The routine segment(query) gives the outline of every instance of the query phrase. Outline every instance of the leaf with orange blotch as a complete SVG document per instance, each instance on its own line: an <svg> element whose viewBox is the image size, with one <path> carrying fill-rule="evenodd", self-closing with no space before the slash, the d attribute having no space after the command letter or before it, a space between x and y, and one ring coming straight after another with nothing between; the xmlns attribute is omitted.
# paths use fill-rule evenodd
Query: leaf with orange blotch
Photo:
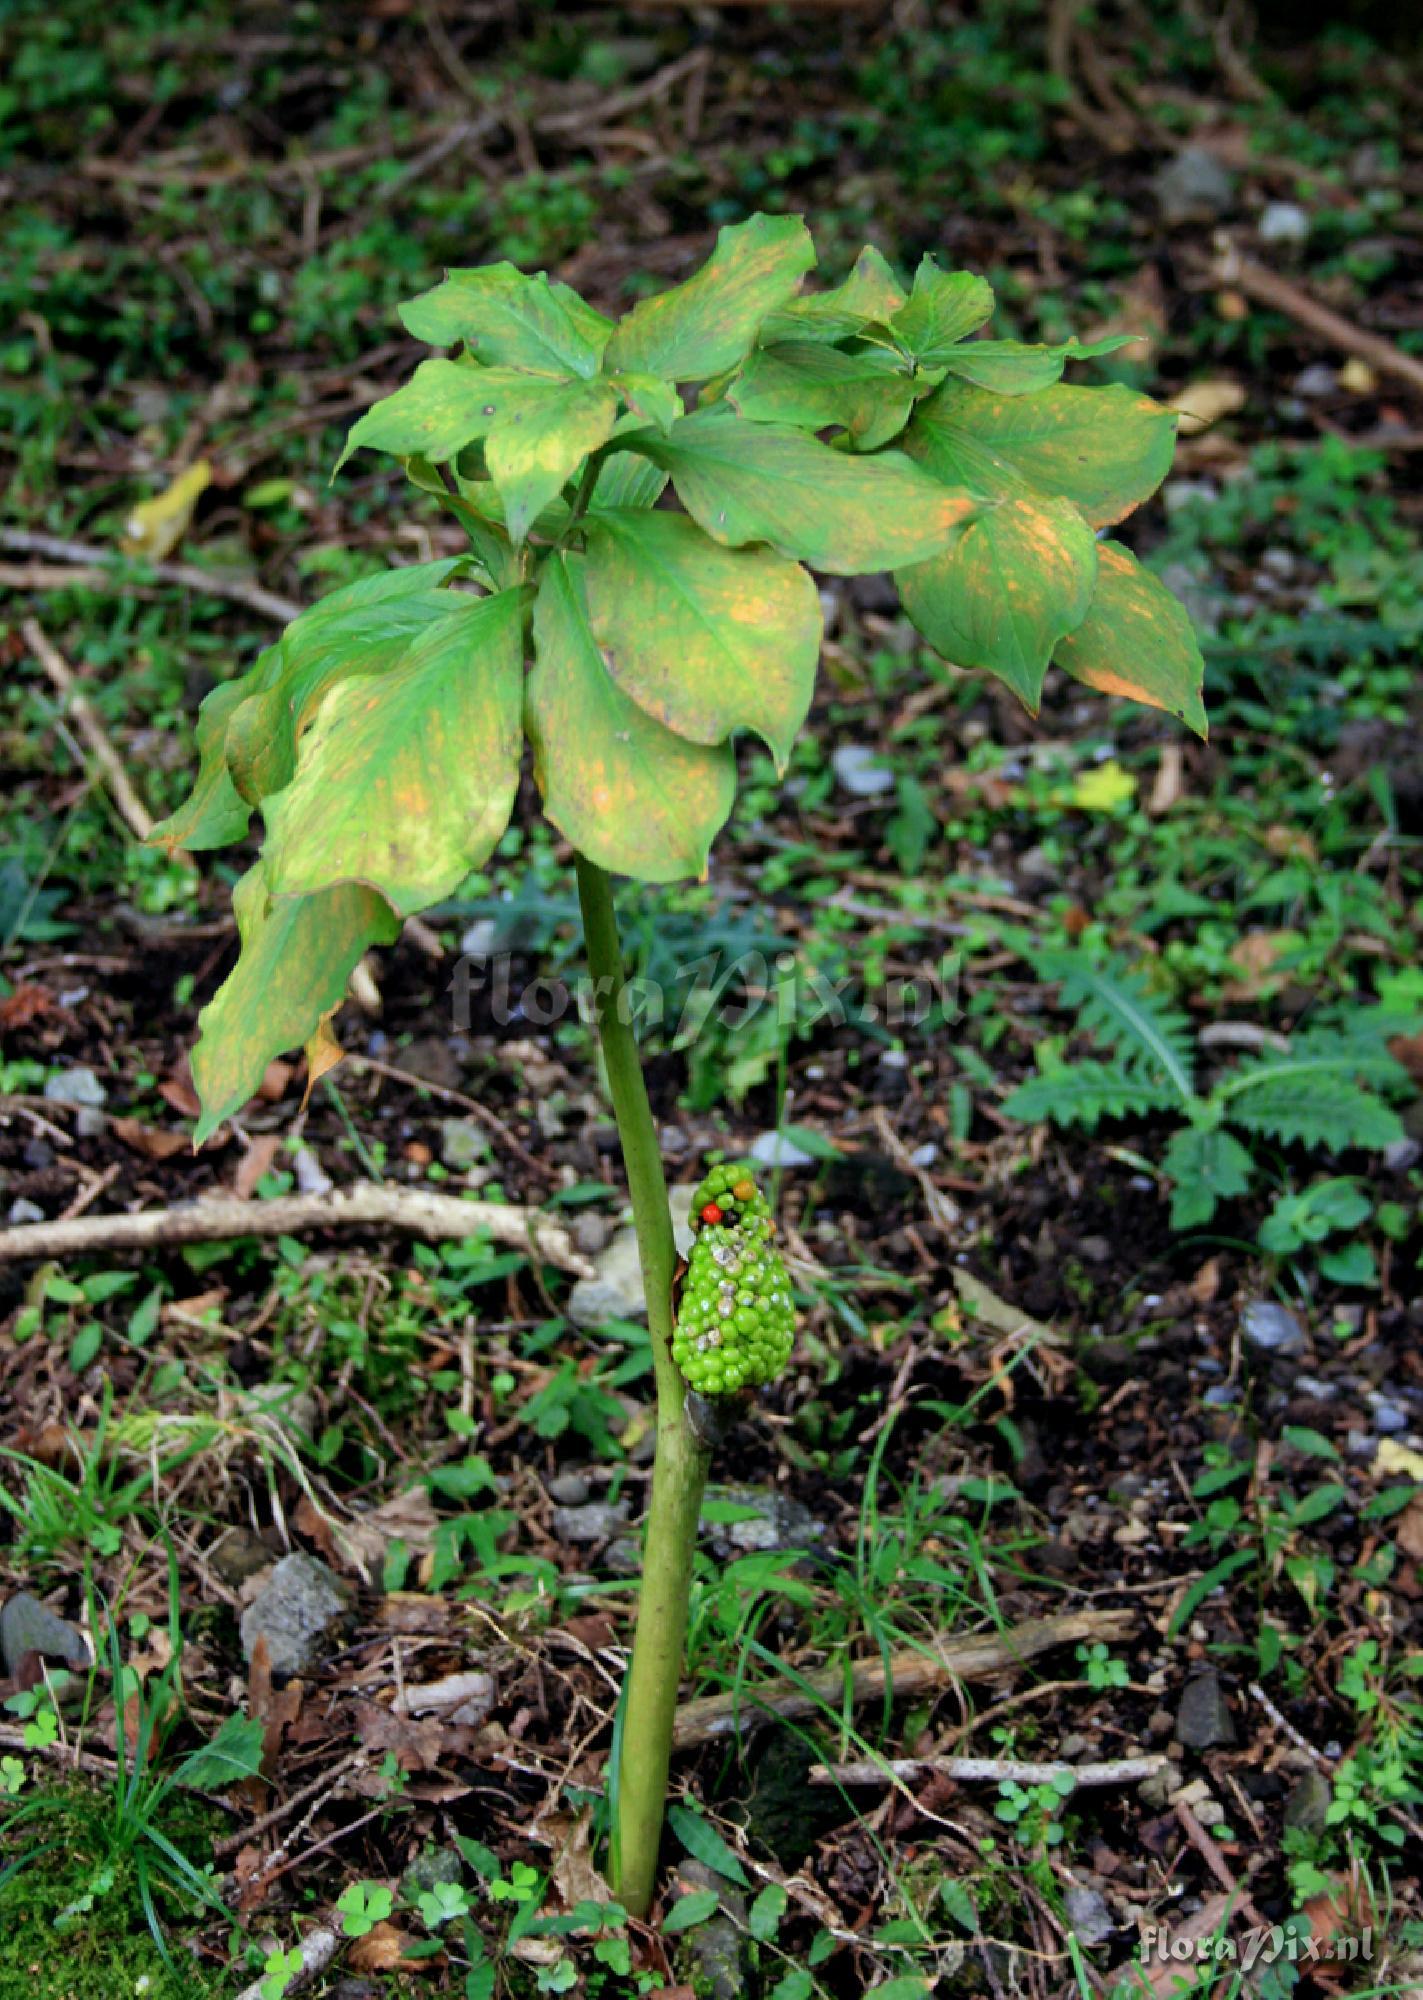
<svg viewBox="0 0 1423 2000"><path fill-rule="evenodd" d="M1177 599L1119 543L1099 542L1097 581L1086 615L1079 625L1057 644L1053 663L1088 686L1171 712L1203 738L1208 732L1202 693L1204 662L1187 613Z"/></svg>
<svg viewBox="0 0 1423 2000"><path fill-rule="evenodd" d="M625 316L608 341L604 356L605 370L656 375L670 382L707 380L734 366L751 347L766 316L787 304L816 260L810 234L799 217L760 214L721 230L709 260L685 283L644 300Z"/></svg>
<svg viewBox="0 0 1423 2000"><path fill-rule="evenodd" d="M955 533L946 550L925 563L895 572L895 581L908 616L936 650L962 668L976 668L996 673L1032 713L1038 709L1044 676L1056 643L1083 621L1092 600L1097 568L1096 541L1080 512L1065 499L1019 498L990 503Z"/></svg>

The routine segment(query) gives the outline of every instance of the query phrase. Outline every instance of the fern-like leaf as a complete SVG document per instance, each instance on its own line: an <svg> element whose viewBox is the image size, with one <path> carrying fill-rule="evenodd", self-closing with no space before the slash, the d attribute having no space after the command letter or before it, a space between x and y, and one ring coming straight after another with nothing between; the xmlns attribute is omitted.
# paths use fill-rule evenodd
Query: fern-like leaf
<svg viewBox="0 0 1423 2000"><path fill-rule="evenodd" d="M1082 952L1052 951L1036 955L1035 968L1042 979L1060 981L1062 1005L1078 1009L1080 1025L1091 1032L1102 1044L1159 1076L1170 1087L1165 1102L1185 1106L1194 1100L1194 1059L1191 1027L1186 1017L1153 990L1145 973L1117 957L1100 966Z"/></svg>
<svg viewBox="0 0 1423 2000"><path fill-rule="evenodd" d="M1296 1036L1287 1052L1250 1059L1218 1083L1211 1097L1233 1125L1289 1143L1299 1143L1339 1151L1349 1148L1382 1149L1402 1135L1401 1123L1380 1092L1407 1090L1409 1074L1389 1052L1366 1012L1340 1025L1316 1029Z"/></svg>
<svg viewBox="0 0 1423 2000"><path fill-rule="evenodd" d="M1017 1086L1001 1107L1009 1116L1028 1122L1051 1121L1061 1126L1078 1126L1091 1132L1103 1118L1124 1118L1176 1107L1178 1099L1174 1090L1160 1079L1131 1067L1084 1060L1047 1070Z"/></svg>

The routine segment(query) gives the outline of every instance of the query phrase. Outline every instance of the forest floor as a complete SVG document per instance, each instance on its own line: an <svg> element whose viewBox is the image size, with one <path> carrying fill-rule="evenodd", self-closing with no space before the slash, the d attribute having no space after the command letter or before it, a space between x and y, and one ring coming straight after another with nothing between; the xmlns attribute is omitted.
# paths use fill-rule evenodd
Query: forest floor
<svg viewBox="0 0 1423 2000"><path fill-rule="evenodd" d="M346 8L70 4L0 26L0 455L6 704L0 741L0 1868L0 1999L285 1991L305 1936L324 1992L829 1995L1423 1992L1423 1114L1423 705L1415 663L1423 624L1423 91L1397 56L1342 32L1292 50L1238 45L1230 10L1104 7L1090 33L1037 4L797 12L517 8L404 0ZM195 1155L187 1048L232 954L231 856L176 862L134 837L184 793L198 698L269 642L285 605L451 544L435 506L365 459L328 483L345 427L412 363L392 308L455 263L543 265L610 311L696 267L718 225L762 207L806 212L831 281L869 239L910 270L925 250L994 281L1006 334L1142 333L1083 379L1128 380L1186 411L1177 468L1132 535L1200 624L1212 740L1058 681L1032 721L995 684L931 660L878 580L829 581L822 695L784 784L754 751L706 884L620 894L635 967L666 1000L644 1039L670 1176L689 1190L710 1154L771 1156L802 1318L796 1365L736 1427L716 1466L697 1583L659 1930L620 1921L594 1866L649 1457L650 1352L616 1248L625 1188L586 1020L570 856L527 796L491 867L386 954L339 1024L349 1058L304 1100L301 1064L273 1064L258 1103ZM1204 1217L1174 1212L1166 1149L1243 1066L1331 1039L1378 1052L1379 1146L1330 1152L1331 1100L1309 1086ZM568 1231L561 1260L491 1236L431 1245L379 1226L274 1225L270 1203L334 1187L462 1194L544 1211ZM255 1218L235 1240L19 1257L4 1228L162 1208L227 1193ZM1066 1054L1184 1075L1178 1112L1033 1124L1003 1106ZM212 474L170 559L212 581L114 556L132 510L202 459ZM75 679L130 789L116 792L69 704ZM998 1656L970 1672L955 1647L998 1634ZM898 1701L855 1673L892 1660ZM1094 1784L1050 1768L1128 1764Z"/></svg>

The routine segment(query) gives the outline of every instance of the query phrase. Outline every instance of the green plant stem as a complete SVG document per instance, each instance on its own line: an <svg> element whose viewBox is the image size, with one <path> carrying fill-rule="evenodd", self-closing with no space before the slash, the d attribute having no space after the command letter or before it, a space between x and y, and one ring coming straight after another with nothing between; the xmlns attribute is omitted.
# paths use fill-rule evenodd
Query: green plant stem
<svg viewBox="0 0 1423 2000"><path fill-rule="evenodd" d="M672 1356L672 1293L676 1252L661 1155L634 1033L622 1001L626 981L609 876L580 854L576 861L580 902L595 993L599 1035L629 1184L652 1342L657 1400L656 1444L635 1639L625 1692L618 1766L613 1789L612 1887L633 1917L645 1917L652 1902L687 1624L695 1539L710 1454L689 1423L684 1382Z"/></svg>

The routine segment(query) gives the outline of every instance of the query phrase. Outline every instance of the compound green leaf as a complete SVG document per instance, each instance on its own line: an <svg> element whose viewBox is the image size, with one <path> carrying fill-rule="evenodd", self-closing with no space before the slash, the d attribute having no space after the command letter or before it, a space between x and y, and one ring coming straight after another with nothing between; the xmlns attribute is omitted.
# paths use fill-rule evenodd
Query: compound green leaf
<svg viewBox="0 0 1423 2000"><path fill-rule="evenodd" d="M799 217L757 215L742 223L722 228L708 262L684 284L640 302L620 323L608 343L604 365L610 370L658 375L671 382L705 380L734 365L751 347L761 324L770 312L786 303L816 259L813 244L803 221Z"/></svg>
<svg viewBox="0 0 1423 2000"><path fill-rule="evenodd" d="M247 697L262 670L261 660L248 674L215 687L202 702L195 730L199 761L198 777L186 801L171 815L153 828L147 843L165 848L170 854L182 849L194 851L220 847L242 838L249 825L252 808L233 785L227 761L227 732L232 713Z"/></svg>
<svg viewBox="0 0 1423 2000"><path fill-rule="evenodd" d="M839 286L825 292L802 295L768 315L758 331L758 340L764 344L792 341L833 342L853 336L872 323L887 323L905 302L906 295L889 264L874 246L866 246L860 253L849 277Z"/></svg>
<svg viewBox="0 0 1423 2000"><path fill-rule="evenodd" d="M440 285L399 308L407 331L426 344L448 346L462 340L478 361L554 376L592 376L597 372L612 324L585 304L568 286L551 283L546 274L527 275L507 262L474 269L450 271Z"/></svg>
<svg viewBox="0 0 1423 2000"><path fill-rule="evenodd" d="M1154 491L1168 472L1174 448L1177 416L1146 397L1117 385L1102 387L1054 386L1032 395L1002 396L950 379L919 405L905 439L905 450L938 478L985 497L1060 496L1072 501L1095 527L1117 522Z"/></svg>
<svg viewBox="0 0 1423 2000"><path fill-rule="evenodd" d="M269 832L264 860L273 894L310 894L345 880L375 887L404 916L449 894L469 872L483 865L507 826L519 780L523 592L512 589L484 599L448 597L445 616L420 633L387 672L342 680L327 692L303 741L293 782L264 806Z"/></svg>
<svg viewBox="0 0 1423 2000"><path fill-rule="evenodd" d="M1202 694L1204 661L1187 613L1173 594L1122 545L1106 540L1098 545L1098 573L1091 602L1084 620L1058 644L1053 662L1087 686L1167 710L1203 737L1208 733Z"/></svg>
<svg viewBox="0 0 1423 2000"><path fill-rule="evenodd" d="M243 798L254 804L288 784L295 769L298 742L327 690L343 679L382 673L399 662L412 642L449 612L456 600L438 586L456 565L445 562L393 571L331 595L293 621L276 646L268 650L249 682L252 691L231 712L226 734L226 755L233 782Z"/></svg>
<svg viewBox="0 0 1423 2000"><path fill-rule="evenodd" d="M538 394L507 408L490 431L485 444L486 464L504 502L506 529L515 546L520 546L541 510L554 499L588 453L606 441L617 417L618 399L613 387L602 379L544 386Z"/></svg>
<svg viewBox="0 0 1423 2000"><path fill-rule="evenodd" d="M629 442L668 471L689 514L717 541L734 548L758 540L823 572L842 574L874 572L924 560L948 543L954 529L974 510L975 502L964 492L951 492L895 451L870 457L844 454L786 426L748 422L719 404L679 420L668 437L645 431Z"/></svg>
<svg viewBox="0 0 1423 2000"><path fill-rule="evenodd" d="M985 507L957 533L947 549L926 563L897 572L895 580L909 618L938 651L961 666L996 673L1033 713L1038 708L1044 676L1055 645L1087 616L1097 569L1096 540L1080 513L1065 500L1009 499Z"/></svg>
<svg viewBox="0 0 1423 2000"><path fill-rule="evenodd" d="M755 731L783 767L812 698L822 627L818 592L806 571L768 550L729 550L712 541L686 516L661 511L606 513L590 519L586 579L591 628L609 674L646 713L692 744L719 744L741 727Z"/></svg>
<svg viewBox="0 0 1423 2000"><path fill-rule="evenodd" d="M368 947L394 942L401 922L381 896L361 884L344 883L304 897L272 897L263 863L259 862L238 884L233 899L241 946L238 963L199 1018L199 1039L192 1056L192 1073L202 1108L194 1139L198 1145L257 1092L270 1060L307 1042L343 999L350 973Z"/></svg>
<svg viewBox="0 0 1423 2000"><path fill-rule="evenodd" d="M1013 341L966 341L943 358L949 374L997 394L1013 396L1036 392L1060 380L1067 360L1080 360L1113 352L1140 337L1132 335L1114 335L1087 344L1073 339L1057 345L1025 344Z"/></svg>
<svg viewBox="0 0 1423 2000"><path fill-rule="evenodd" d="M419 457L436 464L453 458L466 444L484 437L506 416L526 408L531 398L553 386L547 379L504 368L479 368L460 362L435 357L420 364L408 383L374 405L352 426L335 471L359 448L380 449L402 458Z"/></svg>
<svg viewBox="0 0 1423 2000"><path fill-rule="evenodd" d="M897 311L889 325L893 338L923 365L931 368L948 362L951 349L991 318L995 303L993 291L984 278L964 271L944 272L933 257L925 255L918 268L909 300Z"/></svg>
<svg viewBox="0 0 1423 2000"><path fill-rule="evenodd" d="M901 356L878 347L851 354L828 344L800 341L755 349L728 393L728 402L750 421L772 421L818 429L834 425L844 427L860 449L873 449L904 429L917 394Z"/></svg>
<svg viewBox="0 0 1423 2000"><path fill-rule="evenodd" d="M705 874L710 844L731 811L735 793L735 758L729 742L709 747L677 736L635 703L613 680L590 626L582 558L556 553L547 560L534 610L535 665L526 682L525 718L546 815L579 850L604 869L656 883Z"/></svg>

